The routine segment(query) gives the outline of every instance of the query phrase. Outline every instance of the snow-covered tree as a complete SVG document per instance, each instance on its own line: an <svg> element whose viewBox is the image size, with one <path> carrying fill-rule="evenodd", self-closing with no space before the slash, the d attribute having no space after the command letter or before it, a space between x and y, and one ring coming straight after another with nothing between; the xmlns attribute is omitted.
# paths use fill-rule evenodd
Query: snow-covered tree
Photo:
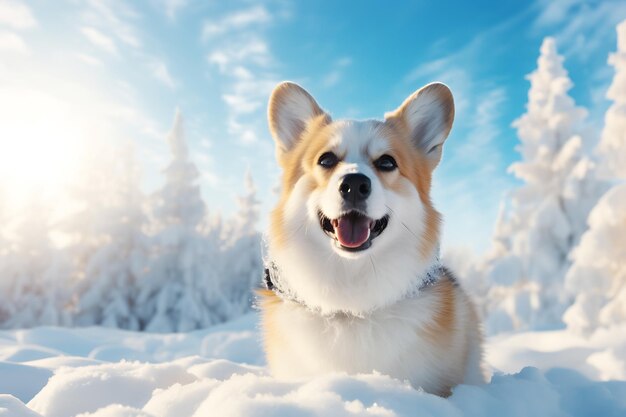
<svg viewBox="0 0 626 417"><path fill-rule="evenodd" d="M252 290L262 281L263 264L261 252L261 235L257 229L259 218L260 204L257 198L257 193L251 172L247 170L244 182L245 193L237 199L239 209L227 234L227 246L225 250L224 274L229 279L223 283L224 295L228 298L230 305L230 314L234 316L242 314L251 309Z"/></svg>
<svg viewBox="0 0 626 417"><path fill-rule="evenodd" d="M9 243L7 236L9 220L7 201L5 185L0 177L0 283L3 269L4 270L3 266L8 257Z"/></svg>
<svg viewBox="0 0 626 417"><path fill-rule="evenodd" d="M575 297L575 302L565 313L563 319L569 327L586 334L599 326L626 322L626 20L617 26L618 42L618 51L609 57L609 62L615 69L615 75L606 97L614 102L607 111L599 150L603 157L604 173L617 182L602 198L589 216L589 229L583 236L579 245L573 252L572 257L573 263L566 276L566 286L568 293Z"/></svg>
<svg viewBox="0 0 626 417"><path fill-rule="evenodd" d="M20 211L11 239L5 239L5 246L0 249L4 260L0 274L0 295L2 299L0 306L0 328L30 327L40 325L69 325L71 320L68 308L71 302L71 293L69 279L69 269L62 252L55 247L50 238L50 217L41 196L41 190L36 190L28 197L28 201Z"/></svg>
<svg viewBox="0 0 626 417"><path fill-rule="evenodd" d="M558 53L554 39L547 38L543 41L537 69L528 76L531 85L528 96L527 112L514 122L520 141L518 148L523 160L512 165L509 171L525 183L508 195L497 222L494 237L494 248L487 260L485 266L490 286L487 327L490 332L523 328L543 328L561 325L561 314L571 301L564 296L563 280L570 263L568 255L586 228L587 215L606 187L597 179L595 165L585 152L592 147L592 138L586 134L584 123L587 112L576 105L568 93L573 84L563 66L563 59Z"/></svg>
<svg viewBox="0 0 626 417"><path fill-rule="evenodd" d="M83 325L101 325L136 330L140 328L136 302L139 282L145 273L149 260L148 239L144 232L146 221L144 210L144 197L140 190L138 170L132 149L130 147L117 150L107 171L110 182L114 184L111 192L98 208L87 207L87 210L96 210L99 218L93 219L98 223L98 227L89 229L97 234L91 238L100 243L90 252L82 267L81 278L76 284L77 299L75 308L76 324Z"/></svg>
<svg viewBox="0 0 626 417"><path fill-rule="evenodd" d="M220 254L219 241L204 233L206 210L198 185L199 173L194 163L190 161L185 140L182 114L177 110L173 128L167 138L173 159L165 170L166 183L153 197L153 213L156 231L153 244L154 248L150 270L141 285L138 302L141 307L142 327L149 331L187 331L208 326L225 320L228 316L228 307L221 293L219 282L220 268L219 264Z"/></svg>
<svg viewBox="0 0 626 417"><path fill-rule="evenodd" d="M626 21L624 21L617 26L617 51L609 56L609 64L613 66L615 70L615 75L605 97L614 102L605 114L605 125L598 149L603 157L603 166L605 164L607 173L610 178L618 178L626 181L626 66Z"/></svg>
<svg viewBox="0 0 626 417"><path fill-rule="evenodd" d="M583 236L579 245L573 252L573 264L566 276L566 290L576 296L575 302L566 311L563 318L567 326L582 333L588 333L600 326L606 326L626 322L626 183L614 187L605 194L589 216L589 230Z"/></svg>
<svg viewBox="0 0 626 417"><path fill-rule="evenodd" d="M257 192L251 172L249 168L246 172L244 180L244 187L245 193L237 198L238 210L233 221L232 230L231 243L241 236L256 234L258 233L257 229L260 213L259 214L260 204L257 198Z"/></svg>

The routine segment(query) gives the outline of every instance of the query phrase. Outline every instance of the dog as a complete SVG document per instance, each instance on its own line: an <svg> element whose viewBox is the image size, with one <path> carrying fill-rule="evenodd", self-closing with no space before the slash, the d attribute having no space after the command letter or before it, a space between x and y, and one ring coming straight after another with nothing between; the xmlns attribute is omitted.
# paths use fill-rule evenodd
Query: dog
<svg viewBox="0 0 626 417"><path fill-rule="evenodd" d="M355 374L376 371L403 380L430 393L446 397L459 383L478 384L483 382L481 326L474 306L451 272L439 262L440 215L433 207L430 196L432 174L442 157L442 147L451 129L454 117L454 101L449 87L440 83L429 84L409 96L395 111L385 114L384 120L333 120L306 90L293 82L284 82L275 87L268 104L269 127L275 142L276 158L282 170L282 187L279 202L271 213L267 244L265 289L260 291L259 304L265 352L270 372L278 378L305 378L332 372Z"/></svg>

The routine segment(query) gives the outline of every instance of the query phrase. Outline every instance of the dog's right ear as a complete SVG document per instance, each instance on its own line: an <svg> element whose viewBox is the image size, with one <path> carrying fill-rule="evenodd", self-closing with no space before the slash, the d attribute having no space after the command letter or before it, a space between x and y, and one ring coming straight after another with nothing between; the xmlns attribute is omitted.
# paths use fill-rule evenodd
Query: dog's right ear
<svg viewBox="0 0 626 417"><path fill-rule="evenodd" d="M282 155L293 149L296 144L300 139L308 124L311 120L319 116L324 115L328 117L309 93L297 84L290 82L283 82L275 87L270 97L268 108L268 118L270 130L276 143L276 151L277 157L280 162Z"/></svg>

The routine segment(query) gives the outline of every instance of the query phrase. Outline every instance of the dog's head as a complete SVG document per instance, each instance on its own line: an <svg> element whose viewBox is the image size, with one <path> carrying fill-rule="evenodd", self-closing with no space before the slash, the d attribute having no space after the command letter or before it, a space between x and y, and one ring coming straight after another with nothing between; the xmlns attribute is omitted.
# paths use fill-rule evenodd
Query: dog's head
<svg viewBox="0 0 626 417"><path fill-rule="evenodd" d="M287 81L277 86L271 95L268 112L270 129L276 143L276 156L283 170L282 193L279 204L272 214L270 237L270 255L283 271L290 287L306 302L325 311L349 311L357 313L384 305L408 289L417 276L428 267L436 255L439 238L439 216L429 200L432 172L441 159L443 144L451 128L454 116L454 105L450 90L441 83L429 84L408 97L398 109L385 115L385 121L334 121L303 88Z"/></svg>

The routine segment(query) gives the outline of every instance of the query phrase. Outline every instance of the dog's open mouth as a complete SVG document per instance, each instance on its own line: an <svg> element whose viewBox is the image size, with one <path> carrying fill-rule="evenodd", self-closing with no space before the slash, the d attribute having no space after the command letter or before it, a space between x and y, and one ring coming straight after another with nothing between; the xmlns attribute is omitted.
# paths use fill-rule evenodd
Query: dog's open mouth
<svg viewBox="0 0 626 417"><path fill-rule="evenodd" d="M337 246L344 250L351 251L360 251L369 248L373 239L380 235L384 231L388 224L389 216L387 215L377 220L372 219L357 211L351 211L335 219L329 219L320 210L319 214L320 224L325 233L336 241Z"/></svg>

